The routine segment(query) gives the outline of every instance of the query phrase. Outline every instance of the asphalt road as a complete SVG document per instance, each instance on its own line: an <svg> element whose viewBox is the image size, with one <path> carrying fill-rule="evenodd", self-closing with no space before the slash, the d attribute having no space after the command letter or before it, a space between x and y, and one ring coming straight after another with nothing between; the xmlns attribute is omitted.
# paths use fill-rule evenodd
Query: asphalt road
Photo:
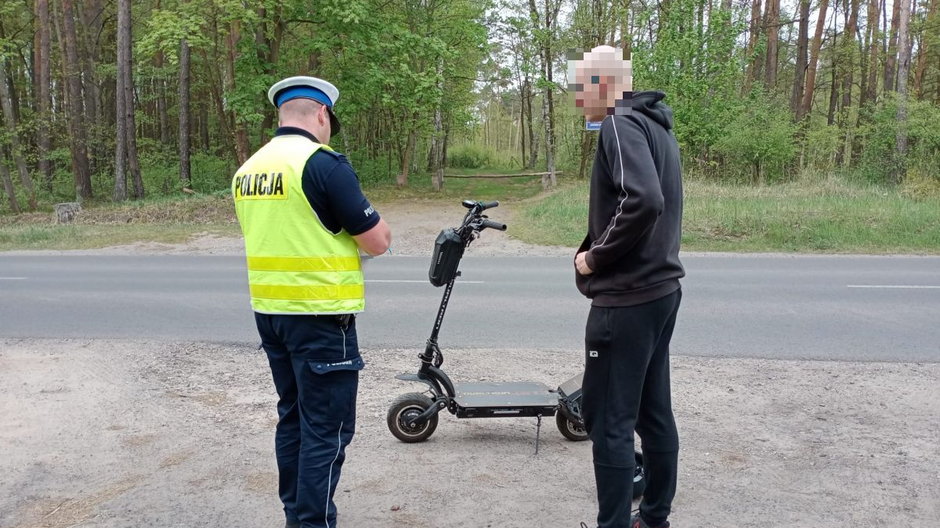
<svg viewBox="0 0 940 528"><path fill-rule="evenodd" d="M683 282L683 303L673 345L673 353L686 355L839 360L940 362L940 257L684 255L688 276ZM0 255L0 338L105 338L167 341L258 342L248 301L243 257L222 256L32 256ZM440 338L441 347L580 350L589 303L574 288L570 259L546 257L467 257L462 264L463 276L457 282ZM366 263L367 313L359 318L360 345L369 348L422 348L431 328L443 290L427 284L427 257L382 257Z"/></svg>

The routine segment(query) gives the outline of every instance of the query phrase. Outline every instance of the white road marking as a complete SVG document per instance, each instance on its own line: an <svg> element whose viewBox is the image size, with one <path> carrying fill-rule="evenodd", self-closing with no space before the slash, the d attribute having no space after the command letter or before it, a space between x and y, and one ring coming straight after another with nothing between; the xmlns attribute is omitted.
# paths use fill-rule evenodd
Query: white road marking
<svg viewBox="0 0 940 528"><path fill-rule="evenodd" d="M845 286L848 288L877 289L940 289L940 286L934 285L850 285Z"/></svg>
<svg viewBox="0 0 940 528"><path fill-rule="evenodd" d="M0 277L0 280L25 280L28 278L24 277Z"/></svg>

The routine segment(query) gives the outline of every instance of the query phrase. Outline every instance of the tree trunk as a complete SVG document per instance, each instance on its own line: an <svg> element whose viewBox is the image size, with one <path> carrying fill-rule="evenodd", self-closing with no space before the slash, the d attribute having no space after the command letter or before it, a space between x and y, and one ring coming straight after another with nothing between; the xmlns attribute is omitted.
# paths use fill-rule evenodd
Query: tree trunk
<svg viewBox="0 0 940 528"><path fill-rule="evenodd" d="M76 4L79 23L77 30L80 37L79 55L82 73L82 84L84 96L84 115L89 163L89 170L91 174L97 173L101 165L107 164L108 150L99 131L106 128L102 99L103 88L99 85L102 83L97 71L100 54L98 44L104 16L100 0L89 0Z"/></svg>
<svg viewBox="0 0 940 528"><path fill-rule="evenodd" d="M768 91L773 92L776 84L777 76L779 33L779 22L780 0L767 0L764 23L766 30L767 45L764 69L764 84Z"/></svg>
<svg viewBox="0 0 940 528"><path fill-rule="evenodd" d="M898 130L896 140L896 160L893 177L894 183L901 183L905 177L906 169L906 158L908 143L907 124L908 77L910 69L911 53L909 43L909 31L910 3L906 0L900 0L900 8L898 30L898 43L900 54L898 61L898 71L897 82L898 104L897 114Z"/></svg>
<svg viewBox="0 0 940 528"><path fill-rule="evenodd" d="M208 124L209 120L209 115L208 106L205 102L199 103L199 128L200 146L203 153L208 153L211 147L210 143L209 128Z"/></svg>
<svg viewBox="0 0 940 528"><path fill-rule="evenodd" d="M866 44L861 48L869 51L862 74L862 86L860 92L859 107L855 127L859 131L865 124L871 121L871 111L868 105L876 99L879 71L878 65L879 41L879 23L881 0L869 0L867 15L868 26L866 30ZM864 147L864 141L854 141L852 148L852 162L859 158Z"/></svg>
<svg viewBox="0 0 940 528"><path fill-rule="evenodd" d="M552 188L557 187L557 182L555 162L555 123L554 100L554 90L552 53L550 45L546 45L545 52L545 57L546 71L548 83L545 96L547 101L545 106L547 111L546 120L546 162L548 175L542 177L542 183L543 189ZM548 0L546 0L546 8L548 8Z"/></svg>
<svg viewBox="0 0 940 528"><path fill-rule="evenodd" d="M227 66L225 69L225 90L230 93L235 90L235 65L237 53L237 47L240 36L240 27L238 21L232 21L230 27L230 31L226 39L227 53ZM244 164L248 160L250 150L246 126L232 110L231 113L231 122L233 126L233 137L237 161L239 165Z"/></svg>
<svg viewBox="0 0 940 528"><path fill-rule="evenodd" d="M551 44L554 38L554 32L561 1L544 0L544 27L539 20L539 12L534 0L529 0L530 18L535 27L540 27L545 30L546 34L540 38L541 56L540 55L542 77L546 82L542 101L543 113L543 124L545 128L546 168L548 174L542 177L542 185L544 189L556 185L555 164L553 89L552 74L553 68Z"/></svg>
<svg viewBox="0 0 940 528"><path fill-rule="evenodd" d="M838 74L836 55L838 47L838 40L836 31L838 3L833 11L833 34L832 47L831 51L833 58L831 66L831 80L829 104L827 115L827 125L832 126L835 122L835 115L838 103L838 84L837 80Z"/></svg>
<svg viewBox="0 0 940 528"><path fill-rule="evenodd" d="M128 66L129 43L125 36L127 32L125 27L130 24L129 13L123 7L131 0L118 0L116 60L116 76L115 103L116 113L115 184L113 192L113 200L119 202L127 200L127 175L126 170L128 158L127 149L128 144L127 137L129 133L126 120L127 110L125 85L127 77L124 71Z"/></svg>
<svg viewBox="0 0 940 528"><path fill-rule="evenodd" d="M810 58L806 76L806 85L803 95L802 102L798 116L798 120L802 120L811 111L815 86L818 62L821 46L823 33L828 5L828 0L821 0L818 17L810 54Z"/></svg>
<svg viewBox="0 0 940 528"><path fill-rule="evenodd" d="M442 106L445 102L441 101L435 106L434 121L434 129L431 139L431 162L429 168L431 173L432 185L435 191L442 191L444 184L443 170L444 160L442 159L443 149L443 123L444 119ZM439 79L443 79L444 67L443 59L438 61L435 73ZM441 81L437 83L437 89L443 92L444 87ZM513 147L510 142L509 148Z"/></svg>
<svg viewBox="0 0 940 528"><path fill-rule="evenodd" d="M799 122L800 117L800 110L802 99L807 66L808 36L808 32L810 8L811 0L801 0L799 18L800 16L797 43L797 51L794 80L791 92L791 111Z"/></svg>
<svg viewBox="0 0 940 528"><path fill-rule="evenodd" d="M6 59L0 57L0 102L2 109L3 121L10 141L11 153L17 168L20 179L26 192L30 211L34 210L38 207L34 185L23 156L16 128L17 123L8 82ZM8 192L11 198L11 209L14 205L16 200L12 188L12 180ZM17 204L15 212L20 212ZM7 171L5 164L2 170ZM10 178L8 171L5 177ZM4 160L0 159L1 166Z"/></svg>
<svg viewBox="0 0 940 528"><path fill-rule="evenodd" d="M124 79L123 88L125 92L124 99L126 126L126 152L128 167L133 184L133 199L143 199L145 194L139 163L136 138L135 97L133 74L133 52L131 4L131 0L118 0L119 10L125 11L124 16L125 23L124 28L123 41L126 48L124 56L126 63L123 69Z"/></svg>
<svg viewBox="0 0 940 528"><path fill-rule="evenodd" d="M761 25L762 0L751 0L751 13L749 35L745 56L748 61L745 83L744 84L744 93L749 92L753 82L759 76L759 60L755 55L760 35Z"/></svg>
<svg viewBox="0 0 940 528"><path fill-rule="evenodd" d="M69 116L68 120L72 166L76 196L76 201L80 203L93 197L93 193L87 149L86 125L83 125L82 93L81 72L78 56L77 38L72 0L61 0L62 11L65 55L63 59L63 65L68 91L67 99Z"/></svg>
<svg viewBox="0 0 940 528"><path fill-rule="evenodd" d="M877 71L879 47L878 34L878 21L880 14L880 0L870 0L868 11L868 28L870 36L869 41L868 76L867 74L866 86L861 95L860 106L862 106L866 103L875 100L877 92Z"/></svg>
<svg viewBox="0 0 940 528"><path fill-rule="evenodd" d="M180 181L183 188L189 188L191 184L191 174L190 153L191 149L190 130L190 53L188 42L184 37L181 41L179 59L180 63L179 84L179 131Z"/></svg>
<svg viewBox="0 0 940 528"><path fill-rule="evenodd" d="M519 120L520 136L521 158L521 166L525 167L527 162L526 151L527 142L526 139L527 134L526 131L526 121L525 88L524 83L520 88L520 107Z"/></svg>
<svg viewBox="0 0 940 528"><path fill-rule="evenodd" d="M282 16L283 7L279 4L271 22L273 26L273 35L269 36L265 23L267 12L263 7L259 9L259 17L262 21L255 33L257 53L265 75L273 76L279 60L279 50L286 24ZM265 104L263 108L263 119L259 139L261 144L267 143L268 133L274 124L275 112L273 106Z"/></svg>
<svg viewBox="0 0 940 528"><path fill-rule="evenodd" d="M894 0L890 38L885 59L884 80L883 88L885 92L896 91L896 81L898 49L898 37L900 18L901 4L906 3L906 0Z"/></svg>
<svg viewBox="0 0 940 528"><path fill-rule="evenodd" d="M165 57L162 51L157 51L155 58L155 65L157 70L156 83L156 108L157 106L159 140L162 148L166 148L171 143L170 134L170 129L167 98L167 85L164 72Z"/></svg>
<svg viewBox="0 0 940 528"><path fill-rule="evenodd" d="M444 125L444 138L441 147L441 153L442 169L447 167L447 161L448 149L450 133L450 129L449 118Z"/></svg>
<svg viewBox="0 0 940 528"><path fill-rule="evenodd" d="M432 186L435 191L442 191L444 186L442 153L443 151L443 137L441 137L443 129L443 118L440 106L435 109L434 126L434 131L432 139L431 158L431 165L430 169L432 182Z"/></svg>
<svg viewBox="0 0 940 528"><path fill-rule="evenodd" d="M38 90L38 122L37 131L38 162L39 170L47 191L51 192L53 183L52 165L49 159L51 148L50 125L51 119L51 86L50 59L51 50L50 35L51 27L48 0L36 0L35 4L36 16L36 30L39 42L39 48L35 53Z"/></svg>
<svg viewBox="0 0 940 528"><path fill-rule="evenodd" d="M580 162L579 165L578 179L582 179L586 178L588 161L592 159L590 155L596 142L596 133L585 130L581 131L582 136Z"/></svg>
<svg viewBox="0 0 940 528"><path fill-rule="evenodd" d="M534 131L534 118L532 106L532 101L534 97L534 92L532 91L531 80L526 83L527 98L526 96L526 104L527 126L529 138L529 160L526 166L527 169L534 169L538 161L538 147L536 137Z"/></svg>
<svg viewBox="0 0 940 528"><path fill-rule="evenodd" d="M414 113L408 123L408 137L406 146L402 154L400 171L397 177L397 186L402 187L407 186L411 162L415 148L417 136L416 125L417 117L417 113Z"/></svg>
<svg viewBox="0 0 940 528"><path fill-rule="evenodd" d="M133 197L137 199L143 198L145 194L137 155L136 130L134 111L135 106L132 67L131 0L118 0L117 29L117 72L116 95L116 142L115 165L115 186L113 195L114 201L123 201L127 199L127 172L129 170L133 185Z"/></svg>
<svg viewBox="0 0 940 528"><path fill-rule="evenodd" d="M846 166L851 158L852 145L854 138L852 129L848 125L849 114L852 103L853 77L855 66L854 62L859 4L859 0L851 0L846 13L847 19L845 27L842 47L844 51L841 56L840 67L842 82L842 93L841 110L838 124L845 134L845 140L842 147L837 154L837 163Z"/></svg>
<svg viewBox="0 0 940 528"><path fill-rule="evenodd" d="M16 198L15 190L11 176L5 164L0 161L0 179L2 179L3 187L8 197L11 211L16 214L22 212Z"/></svg>
<svg viewBox="0 0 940 528"><path fill-rule="evenodd" d="M924 81L928 67L929 58L936 44L937 35L940 34L940 20L937 16L938 5L940 5L940 0L931 0L925 17L925 24L921 32L920 43L918 55L917 65L914 76L914 91L918 99L924 99L925 95ZM940 71L938 71L938 77L936 82L940 85Z"/></svg>
<svg viewBox="0 0 940 528"><path fill-rule="evenodd" d="M855 67L854 60L854 49L856 38L859 4L859 0L851 0L850 8L844 32L843 47L845 50L841 61L842 76L843 80L842 85L842 109L846 110L851 107L852 99L853 75Z"/></svg>

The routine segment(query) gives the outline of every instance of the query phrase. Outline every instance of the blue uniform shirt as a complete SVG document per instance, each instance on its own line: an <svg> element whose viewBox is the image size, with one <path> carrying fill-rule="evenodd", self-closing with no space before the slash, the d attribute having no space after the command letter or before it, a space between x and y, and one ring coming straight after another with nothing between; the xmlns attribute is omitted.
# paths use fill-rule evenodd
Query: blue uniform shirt
<svg viewBox="0 0 940 528"><path fill-rule="evenodd" d="M324 149L318 149L306 162L302 176L302 187L310 205L324 227L334 234L344 229L353 236L366 232L379 222L380 217L362 192L357 175L344 155ZM279 127L274 136L289 135L301 135L315 142L320 143L314 135L302 129L294 127Z"/></svg>

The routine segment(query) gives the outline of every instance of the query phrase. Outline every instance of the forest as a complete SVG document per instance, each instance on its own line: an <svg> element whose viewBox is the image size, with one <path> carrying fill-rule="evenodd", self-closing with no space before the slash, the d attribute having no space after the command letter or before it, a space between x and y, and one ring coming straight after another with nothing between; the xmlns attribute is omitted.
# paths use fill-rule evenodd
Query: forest
<svg viewBox="0 0 940 528"><path fill-rule="evenodd" d="M330 144L348 156L364 184L406 186L416 179L429 188L442 189L450 170L544 173L544 187L587 178L597 133L586 130L565 83L566 63L573 51L606 44L624 49L632 58L634 90L663 90L674 110L686 176L749 186L834 176L871 185L940 187L940 0L257 0L0 0L0 214L34 210L59 202L121 202L159 196L227 192L232 172L276 130L276 113L265 97L269 85L289 75L314 75L331 81L341 90L336 110L344 129Z"/></svg>

